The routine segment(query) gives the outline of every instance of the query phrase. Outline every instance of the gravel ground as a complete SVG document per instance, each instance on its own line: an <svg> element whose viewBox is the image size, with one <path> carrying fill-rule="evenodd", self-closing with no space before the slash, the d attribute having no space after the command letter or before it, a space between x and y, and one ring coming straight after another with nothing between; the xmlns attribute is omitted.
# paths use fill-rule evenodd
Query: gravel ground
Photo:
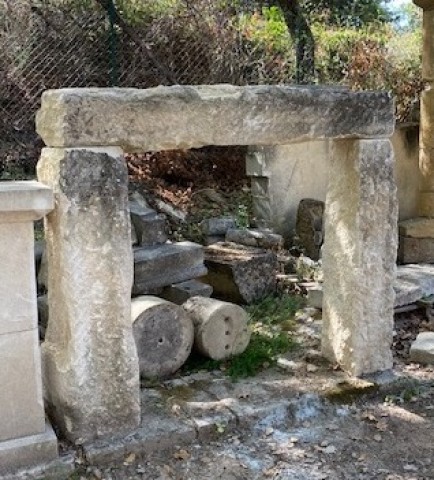
<svg viewBox="0 0 434 480"><path fill-rule="evenodd" d="M299 480L339 479L382 480L415 480L434 479L434 368L408 363L408 349L419 327L424 328L423 314L400 314L397 320L394 343L397 347L395 373L401 380L379 389L376 394L349 396L337 395L333 403L313 392L320 390L329 382L343 376L331 366L315 362L315 349L319 344L320 322L305 315L300 317L299 339L305 347L281 364L286 368L285 375L303 388L303 395L291 415L275 413L265 415L247 428L226 429L217 425L215 435L187 446L174 445L167 449L143 456L139 454L126 454L122 460L104 467L84 464L78 466L74 479L121 480L133 479L160 480L172 479L183 480L254 480L258 479ZM271 369L257 377L258 385L266 385L277 373Z"/></svg>

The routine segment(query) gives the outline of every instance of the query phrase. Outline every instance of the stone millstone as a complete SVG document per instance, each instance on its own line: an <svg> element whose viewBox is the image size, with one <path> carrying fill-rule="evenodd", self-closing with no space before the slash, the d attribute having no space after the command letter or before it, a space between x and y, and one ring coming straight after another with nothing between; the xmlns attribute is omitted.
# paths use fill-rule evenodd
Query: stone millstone
<svg viewBox="0 0 434 480"><path fill-rule="evenodd" d="M248 346L250 339L250 331L248 327L248 316L244 309L237 305L213 299L202 297L193 297L184 304L183 307L193 319L195 336L195 347L201 354L214 360L223 360L242 353Z"/></svg>
<svg viewBox="0 0 434 480"><path fill-rule="evenodd" d="M276 287L276 276L278 269L278 262L277 257L273 252L231 243L218 243L205 248L205 265L208 269L208 273L202 280L213 287L214 296L223 300L228 300L237 303L251 303L273 292Z"/></svg>
<svg viewBox="0 0 434 480"><path fill-rule="evenodd" d="M131 316L133 327L133 334L137 347L141 376L147 378L159 378L168 376L174 373L185 363L192 349L194 337L194 331L192 321L183 308L165 300L152 296L141 296L132 300Z"/></svg>

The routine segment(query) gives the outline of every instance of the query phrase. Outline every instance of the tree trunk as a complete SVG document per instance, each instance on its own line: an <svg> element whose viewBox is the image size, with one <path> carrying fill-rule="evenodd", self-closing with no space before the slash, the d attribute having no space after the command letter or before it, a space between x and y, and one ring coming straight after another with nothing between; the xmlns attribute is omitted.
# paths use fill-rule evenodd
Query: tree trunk
<svg viewBox="0 0 434 480"><path fill-rule="evenodd" d="M313 82L315 75L315 42L309 25L302 12L298 1L294 0L274 0L277 5L281 9L289 32L296 46L296 66L297 74L296 81L300 84L305 84Z"/></svg>

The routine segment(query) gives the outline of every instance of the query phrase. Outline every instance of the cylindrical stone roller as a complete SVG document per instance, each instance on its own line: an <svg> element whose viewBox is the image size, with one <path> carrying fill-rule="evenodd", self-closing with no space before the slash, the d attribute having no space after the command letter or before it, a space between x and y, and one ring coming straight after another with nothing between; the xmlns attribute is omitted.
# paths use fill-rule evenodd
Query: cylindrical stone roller
<svg viewBox="0 0 434 480"><path fill-rule="evenodd" d="M131 317L134 337L137 347L141 376L145 378L158 378L165 377L174 373L185 363L191 351L194 338L194 332L192 320L183 308L165 300L152 296L140 296L132 300Z"/></svg>
<svg viewBox="0 0 434 480"><path fill-rule="evenodd" d="M248 326L248 316L244 309L237 305L205 297L197 296L193 297L183 304L183 308L188 312L193 321L195 334L195 348L202 354L214 360L223 360L242 353L248 346L250 339L250 330Z"/></svg>

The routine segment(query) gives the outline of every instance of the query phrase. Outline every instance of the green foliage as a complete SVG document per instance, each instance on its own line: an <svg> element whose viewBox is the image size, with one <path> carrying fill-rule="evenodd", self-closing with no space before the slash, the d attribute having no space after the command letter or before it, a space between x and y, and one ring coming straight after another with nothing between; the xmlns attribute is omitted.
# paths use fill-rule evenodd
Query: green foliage
<svg viewBox="0 0 434 480"><path fill-rule="evenodd" d="M355 49L361 43L369 41L373 41L380 46L384 46L387 41L390 29L386 26L382 25L372 25L357 29L348 27L327 27L320 23L315 23L312 28L316 44L316 68L319 84L333 84L345 82L349 74L349 69Z"/></svg>
<svg viewBox="0 0 434 480"><path fill-rule="evenodd" d="M302 0L301 4L305 14L309 16L312 21L320 21L329 25L333 25L343 27L361 27L368 24L389 21L391 16L384 4L376 0Z"/></svg>
<svg viewBox="0 0 434 480"><path fill-rule="evenodd" d="M285 53L292 54L293 44L281 11L277 6L263 7L260 12L256 12L252 14L242 14L240 21L240 29L246 39L250 40L256 45L262 48L266 51L275 53Z"/></svg>

